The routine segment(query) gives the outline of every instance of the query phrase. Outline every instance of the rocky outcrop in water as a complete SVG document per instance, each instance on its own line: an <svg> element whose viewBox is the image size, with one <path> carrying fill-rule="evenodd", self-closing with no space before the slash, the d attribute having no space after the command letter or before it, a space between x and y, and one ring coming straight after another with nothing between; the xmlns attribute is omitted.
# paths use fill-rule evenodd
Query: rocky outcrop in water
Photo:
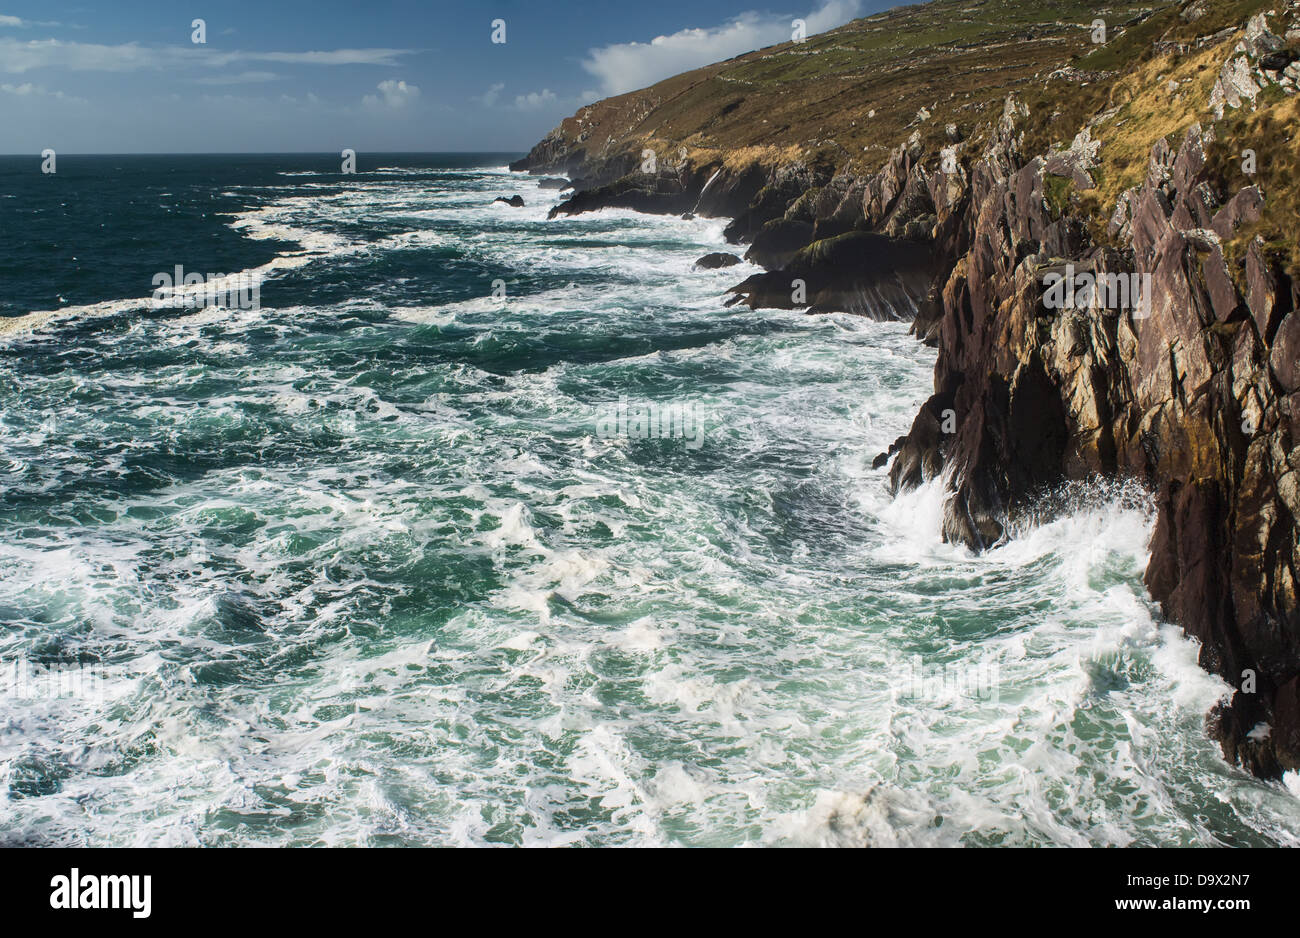
<svg viewBox="0 0 1300 938"><path fill-rule="evenodd" d="M780 269L753 275L730 289L736 300L752 308L803 309L810 313L841 312L858 314L881 320L914 320L920 300L926 296L935 271L930 247L924 243L900 241L870 231L855 231L818 241L797 250Z"/></svg>
<svg viewBox="0 0 1300 938"><path fill-rule="evenodd" d="M734 266L743 262L741 258L729 252L713 252L703 256L697 260L693 266L699 269L719 269Z"/></svg>
<svg viewBox="0 0 1300 938"><path fill-rule="evenodd" d="M881 319L912 320L930 295L935 263L929 240L938 221L929 179L916 163L921 151L915 143L895 154L882 174L863 181L847 175L833 175L827 168L797 164L766 168L758 164L737 169L722 165L680 166L651 174L637 170L613 181L581 190L549 212L551 218L610 208L621 208L656 214L683 214L732 218L723 234L734 243L749 243L744 259L769 269L731 288L737 302L752 308L804 309L810 312L849 312ZM556 164L544 163L529 169L542 173Z"/></svg>

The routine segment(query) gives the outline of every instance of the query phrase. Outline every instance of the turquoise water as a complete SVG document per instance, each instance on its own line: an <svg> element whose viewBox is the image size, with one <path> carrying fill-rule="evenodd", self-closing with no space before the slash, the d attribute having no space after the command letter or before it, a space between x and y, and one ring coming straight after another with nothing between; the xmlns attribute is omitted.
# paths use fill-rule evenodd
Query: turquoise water
<svg viewBox="0 0 1300 938"><path fill-rule="evenodd" d="M5 703L0 749L0 843L83 844L836 844L1300 844L1300 782L1261 783L1224 764L1202 730L1203 715L1225 687L1195 666L1196 647L1158 619L1140 583L1153 518L1143 493L1113 486L1070 492L1070 511L979 557L939 541L936 486L893 500L871 459L907 427L930 388L934 356L896 323L722 309L720 296L753 269L692 271L695 257L724 248L721 221L644 217L618 211L546 221L558 194L502 169L505 158L383 157L347 177L326 157L61 159L57 180L4 161L4 335L0 337L0 665L79 667L98 681L72 694L32 692L0 674ZM152 275L179 265L208 272L252 271L260 283L260 308L189 308L150 302ZM689 411L695 439L601 432L619 406ZM524 209L491 203L518 192Z"/></svg>

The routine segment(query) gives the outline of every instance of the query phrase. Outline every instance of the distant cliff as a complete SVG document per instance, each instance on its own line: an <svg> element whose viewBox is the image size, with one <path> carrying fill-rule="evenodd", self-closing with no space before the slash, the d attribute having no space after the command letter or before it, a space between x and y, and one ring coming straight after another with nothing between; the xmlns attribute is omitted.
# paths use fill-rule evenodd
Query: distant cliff
<svg viewBox="0 0 1300 938"><path fill-rule="evenodd" d="M943 522L945 537L981 549L1004 539L1041 495L1067 480L1118 475L1140 478L1155 493L1158 515L1146 583L1167 616L1202 641L1201 663L1238 689L1207 721L1228 758L1265 777L1300 768L1300 627L1296 515L1300 513L1300 165L1300 1L1208 0L1143 6L944 0L860 20L826 34L741 56L580 110L542 141L515 169L571 175L576 191L556 214L608 207L729 217L728 237L768 270L735 286L731 303L910 319L919 338L938 347L934 392L909 431L881 456L896 491L942 475L950 491Z"/></svg>

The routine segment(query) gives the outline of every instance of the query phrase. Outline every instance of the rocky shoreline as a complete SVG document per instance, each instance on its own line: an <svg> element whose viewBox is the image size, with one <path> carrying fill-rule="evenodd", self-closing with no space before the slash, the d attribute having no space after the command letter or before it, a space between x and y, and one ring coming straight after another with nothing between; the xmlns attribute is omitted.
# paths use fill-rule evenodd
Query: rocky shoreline
<svg viewBox="0 0 1300 938"><path fill-rule="evenodd" d="M1300 282L1257 230L1274 196L1237 165L1243 142L1220 140L1222 116L1267 100L1291 108L1296 90L1293 31L1300 27L1300 11L1293 1L1271 26L1262 14L1202 44L1215 65L1203 118L1157 139L1112 205L1096 201L1099 180L1115 169L1102 160L1115 109L1089 115L1069 147L1041 146L1026 131L1031 108L1013 92L976 136L947 124L937 145L918 129L870 174L827 159L734 161L692 152L645 173L636 145L595 152L580 137L559 127L512 169L573 178L574 194L552 214L574 214L606 207L730 218L725 235L766 271L733 286L728 305L848 313L912 321L915 335L938 348L934 391L907 433L878 459L896 492L942 476L949 491L942 524L945 538L980 550L999 542L1045 491L1072 480L1114 476L1138 479L1154 493L1158 514L1145 583L1167 617L1201 641L1201 664L1236 688L1206 719L1226 758L1265 778L1300 769L1300 619L1296 599L1300 488ZM1159 63L1174 93L1204 70L1188 46ZM1055 302L1051 287L1065 275L1086 277L1091 289ZM1093 284L1129 283L1144 295L1113 304Z"/></svg>

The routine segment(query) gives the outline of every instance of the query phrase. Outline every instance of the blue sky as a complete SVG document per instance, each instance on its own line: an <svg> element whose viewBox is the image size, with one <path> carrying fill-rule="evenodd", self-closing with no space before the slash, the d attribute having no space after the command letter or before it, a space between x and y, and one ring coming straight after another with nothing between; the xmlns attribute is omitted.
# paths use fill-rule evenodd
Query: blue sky
<svg viewBox="0 0 1300 938"><path fill-rule="evenodd" d="M776 7L736 0L608 0L584 3L537 0L252 0L127 0L99 4L0 0L0 153L37 153L48 147L62 153L338 151L525 150L584 103L652 83L671 74L790 38L790 20L803 17L811 34L890 6L889 0L774 0ZM205 20L206 44L193 43L191 22ZM505 20L505 43L492 43L492 20Z"/></svg>

